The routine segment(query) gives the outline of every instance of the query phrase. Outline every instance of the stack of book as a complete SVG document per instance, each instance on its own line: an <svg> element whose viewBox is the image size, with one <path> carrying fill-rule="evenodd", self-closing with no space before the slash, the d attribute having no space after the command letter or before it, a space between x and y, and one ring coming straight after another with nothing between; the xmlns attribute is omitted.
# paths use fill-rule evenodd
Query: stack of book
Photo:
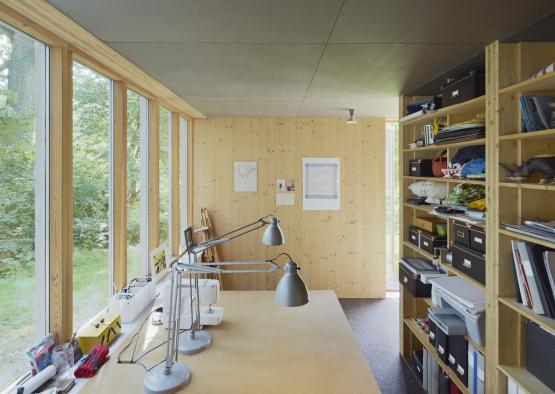
<svg viewBox="0 0 555 394"><path fill-rule="evenodd" d="M523 225L509 224L504 224L506 229L520 233L526 235L548 241L555 242L555 221L525 220Z"/></svg>
<svg viewBox="0 0 555 394"><path fill-rule="evenodd" d="M555 319L555 251L534 243L516 240L512 240L513 265L513 269L517 291L517 301L531 309L536 313L550 317Z"/></svg>
<svg viewBox="0 0 555 394"><path fill-rule="evenodd" d="M540 130L550 129L555 127L554 98L549 96L521 96L520 99L521 105L522 123L524 130L528 132Z"/></svg>

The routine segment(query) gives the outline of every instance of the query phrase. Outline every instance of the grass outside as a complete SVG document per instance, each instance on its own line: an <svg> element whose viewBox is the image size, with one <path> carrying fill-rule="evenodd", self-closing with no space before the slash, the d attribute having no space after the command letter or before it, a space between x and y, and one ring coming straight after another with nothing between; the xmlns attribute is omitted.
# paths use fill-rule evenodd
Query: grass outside
<svg viewBox="0 0 555 394"><path fill-rule="evenodd" d="M9 384L29 371L29 364L25 355L26 349L37 341L35 330L35 278L26 276L14 276L16 277L0 278L0 361L0 389ZM73 254L74 260L73 285L74 307L74 329L76 329L108 305L109 286L108 281L108 249L84 250L74 248ZM130 264L130 275L138 271L139 247L130 247L128 251Z"/></svg>

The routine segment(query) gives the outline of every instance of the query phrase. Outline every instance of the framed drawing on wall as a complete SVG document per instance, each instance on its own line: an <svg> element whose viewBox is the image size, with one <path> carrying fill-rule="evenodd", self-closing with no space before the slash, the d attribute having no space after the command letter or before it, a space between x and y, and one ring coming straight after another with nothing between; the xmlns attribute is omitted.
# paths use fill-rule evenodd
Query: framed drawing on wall
<svg viewBox="0 0 555 394"><path fill-rule="evenodd" d="M234 161L234 192L257 192L257 161Z"/></svg>
<svg viewBox="0 0 555 394"><path fill-rule="evenodd" d="M340 158L303 158L303 210L340 210Z"/></svg>

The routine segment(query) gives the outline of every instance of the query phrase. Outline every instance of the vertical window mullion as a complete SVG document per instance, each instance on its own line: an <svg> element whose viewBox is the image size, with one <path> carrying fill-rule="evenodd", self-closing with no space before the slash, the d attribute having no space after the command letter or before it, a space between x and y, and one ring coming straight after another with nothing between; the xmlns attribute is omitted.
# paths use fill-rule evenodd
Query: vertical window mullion
<svg viewBox="0 0 555 394"><path fill-rule="evenodd" d="M185 241L184 238L184 231L188 226L188 123L187 119L179 118L179 135L180 143L179 141L180 157L180 177L180 245L184 248Z"/></svg>
<svg viewBox="0 0 555 394"><path fill-rule="evenodd" d="M109 214L109 268L108 272L109 284L109 292L108 296L111 296L114 292L115 287L114 280L114 142L114 82L110 80L109 108L110 106L109 137L109 206L108 210Z"/></svg>

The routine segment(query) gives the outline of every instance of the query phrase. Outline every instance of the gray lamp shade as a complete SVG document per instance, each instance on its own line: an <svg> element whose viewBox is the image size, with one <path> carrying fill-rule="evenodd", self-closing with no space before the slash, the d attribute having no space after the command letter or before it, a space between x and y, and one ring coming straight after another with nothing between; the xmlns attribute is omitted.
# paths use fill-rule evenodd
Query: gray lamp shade
<svg viewBox="0 0 555 394"><path fill-rule="evenodd" d="M290 261L283 266L284 273L277 286L275 296L276 303L283 306L292 307L301 306L307 304L309 301L308 292L305 283L298 273L299 268L295 262Z"/></svg>
<svg viewBox="0 0 555 394"><path fill-rule="evenodd" d="M272 218L270 224L264 232L262 240L263 244L270 246L274 246L281 245L285 244L283 232L279 226L277 218Z"/></svg>

